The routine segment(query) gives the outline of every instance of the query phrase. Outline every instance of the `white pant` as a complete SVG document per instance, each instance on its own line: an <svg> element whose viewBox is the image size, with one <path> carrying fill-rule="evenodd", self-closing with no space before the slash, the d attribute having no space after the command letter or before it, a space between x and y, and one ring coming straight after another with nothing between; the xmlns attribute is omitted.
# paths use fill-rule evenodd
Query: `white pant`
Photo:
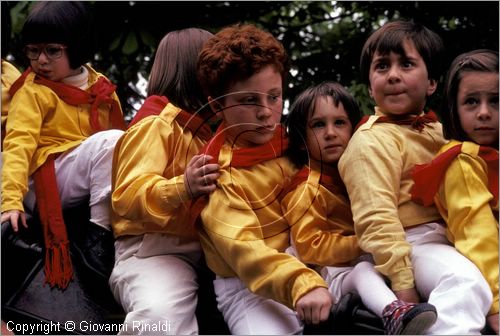
<svg viewBox="0 0 500 336"><path fill-rule="evenodd" d="M412 245L412 253L411 257L416 287L421 297L436 307L438 315L437 321L427 332L428 334L453 335L480 334L481 329L485 326L485 317L492 303L492 294L487 282L474 264L456 250L448 241L445 235L445 227L437 223L427 223L406 230L406 238Z"/></svg>
<svg viewBox="0 0 500 336"><path fill-rule="evenodd" d="M178 237L166 234L150 233L139 236L130 236L118 238L115 243L115 266L109 280L110 287L116 299L127 313L121 334L153 335L180 334L198 334L198 326L195 314L197 303L197 292L198 288L197 275L195 268L202 259L200 243L196 241L186 241ZM167 326L162 330L155 330L145 328L154 325Z"/></svg>
<svg viewBox="0 0 500 336"><path fill-rule="evenodd" d="M321 270L321 274L329 286L329 290L334 298L336 304L342 296L350 292L357 295L368 309L381 318L384 307L398 299L386 283L384 278L379 272L375 270L374 265L368 262L364 261L353 267L325 267Z"/></svg>
<svg viewBox="0 0 500 336"><path fill-rule="evenodd" d="M75 148L59 156L55 161L56 178L62 206L64 208L72 207L80 203L90 195L89 205L91 209L91 222L110 230L111 186L111 174L113 154L116 143L123 133L121 130L109 130L96 133L88 138ZM25 210L33 212L36 200L33 181L30 177L29 189L24 199Z"/></svg>
<svg viewBox="0 0 500 336"><path fill-rule="evenodd" d="M214 287L219 309L222 313L231 333L237 335L246 335L263 334L272 335L295 334L301 334L303 330L303 324L294 311L282 304L250 292L240 279L236 277L228 278L224 278L217 276L214 282Z"/></svg>
<svg viewBox="0 0 500 336"><path fill-rule="evenodd" d="M437 322L427 332L428 334L447 335L455 335L478 334L485 325L485 317L491 305L492 295L489 286L476 266L451 246L445 235L445 227L437 223L427 223L406 230L406 240L412 244L412 253L411 257L416 287L423 300L435 306L438 314ZM321 272L330 286L330 290L337 300L344 294L352 290L359 294L364 304L379 317L384 306L397 298L386 291L388 287L384 284L382 278L377 276L374 269L363 262L354 267L325 267Z"/></svg>

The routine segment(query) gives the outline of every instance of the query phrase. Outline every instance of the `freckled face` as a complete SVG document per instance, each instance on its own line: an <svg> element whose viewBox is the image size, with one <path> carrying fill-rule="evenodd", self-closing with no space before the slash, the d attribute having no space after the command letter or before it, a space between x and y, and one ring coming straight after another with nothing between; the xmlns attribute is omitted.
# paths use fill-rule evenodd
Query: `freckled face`
<svg viewBox="0 0 500 336"><path fill-rule="evenodd" d="M221 109L224 121L228 127L226 135L235 142L238 146L245 147L251 147L266 143L272 139L275 131L276 125L280 123L282 112L282 80L281 75L272 65L268 65L261 70L245 80L236 82L228 88L228 94L220 99L208 98L212 105L218 105L214 110Z"/></svg>
<svg viewBox="0 0 500 336"><path fill-rule="evenodd" d="M457 109L462 128L471 140L481 145L498 145L499 135L499 103L498 99L499 83L499 77L498 73L472 71L470 72L465 72L459 84L457 95Z"/></svg>
<svg viewBox="0 0 500 336"><path fill-rule="evenodd" d="M310 160L317 163L336 164L343 153L351 137L353 128L346 112L342 104L335 106L332 98L324 96L317 99L315 103L314 109L311 113L306 130L306 138L309 155Z"/></svg>

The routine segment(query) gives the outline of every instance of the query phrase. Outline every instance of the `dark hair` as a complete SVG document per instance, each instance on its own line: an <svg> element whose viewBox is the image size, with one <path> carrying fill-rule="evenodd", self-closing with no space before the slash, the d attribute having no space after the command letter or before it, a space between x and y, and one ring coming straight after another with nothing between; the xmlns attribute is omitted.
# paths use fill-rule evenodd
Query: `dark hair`
<svg viewBox="0 0 500 336"><path fill-rule="evenodd" d="M289 146L285 154L289 157L292 162L299 168L308 163L308 152L306 148L306 130L309 118L314 109L317 99L321 97L331 97L336 107L342 103L354 131L354 127L358 124L361 118L361 113L357 103L353 96L341 85L335 82L324 82L318 85L310 87L301 93L296 99L290 108L290 112L287 117L285 124L288 130L289 138Z"/></svg>
<svg viewBox="0 0 500 336"><path fill-rule="evenodd" d="M363 47L360 60L360 70L363 80L369 84L369 73L373 55L377 52L383 55L393 52L400 55L406 56L403 46L404 40L409 40L413 42L416 49L424 61L427 68L429 79L439 80L441 64L443 58L444 48L442 40L437 34L420 24L409 21L394 21L386 24L377 30L368 38Z"/></svg>
<svg viewBox="0 0 500 336"><path fill-rule="evenodd" d="M28 16L21 33L23 44L56 43L60 43L67 46L66 50L68 55L70 67L74 70L90 60L94 52L94 37L92 29L92 18L88 7L84 2L66 1L43 1L35 4Z"/></svg>
<svg viewBox="0 0 500 336"><path fill-rule="evenodd" d="M497 51L485 49L476 50L464 53L456 57L452 63L446 77L445 81L443 98L441 112L441 116L443 127L443 132L446 139L454 139L460 141L465 141L469 139L466 133L461 126L460 118L458 114L457 103L458 90L460 82L465 72L477 71L482 72L499 72L499 55Z"/></svg>
<svg viewBox="0 0 500 336"><path fill-rule="evenodd" d="M266 66L271 65L280 73L284 84L288 70L288 56L283 46L275 37L253 25L237 25L224 28L207 41L202 50L198 62L198 74L200 82L206 95L215 98L223 96L226 92L229 86L238 81L247 79Z"/></svg>
<svg viewBox="0 0 500 336"><path fill-rule="evenodd" d="M165 35L159 44L151 71L147 90L148 96L155 95L165 96L175 105L187 111L195 112L205 105L207 100L198 81L197 74L197 65L198 55L204 44L213 34L205 30L196 28L189 28L170 32Z"/></svg>

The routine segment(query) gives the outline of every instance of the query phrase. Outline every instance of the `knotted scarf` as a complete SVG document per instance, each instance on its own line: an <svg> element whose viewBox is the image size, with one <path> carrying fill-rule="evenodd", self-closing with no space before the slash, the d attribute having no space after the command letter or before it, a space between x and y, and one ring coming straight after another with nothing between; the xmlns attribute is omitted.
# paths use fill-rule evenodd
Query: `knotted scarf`
<svg viewBox="0 0 500 336"><path fill-rule="evenodd" d="M437 116L433 111L429 111L429 112L423 115L419 116L397 115L388 115L380 116L374 123L391 123L401 125L409 125L420 132L422 132L425 126L429 123L437 122L438 120ZM355 128L357 129L363 124L367 122L370 116L364 116Z"/></svg>

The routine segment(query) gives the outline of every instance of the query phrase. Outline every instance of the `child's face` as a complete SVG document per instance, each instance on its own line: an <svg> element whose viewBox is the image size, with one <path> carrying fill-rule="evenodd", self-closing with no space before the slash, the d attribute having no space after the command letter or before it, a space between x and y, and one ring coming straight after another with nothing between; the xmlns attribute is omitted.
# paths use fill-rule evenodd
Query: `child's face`
<svg viewBox="0 0 500 336"><path fill-rule="evenodd" d="M63 44L51 43L49 44L30 44L26 46L26 55L30 60L30 64L34 72L40 76L53 81L60 81L64 78L79 73L79 69L71 69L69 63L69 59L67 55L66 48ZM35 56L39 53L38 57Z"/></svg>
<svg viewBox="0 0 500 336"><path fill-rule="evenodd" d="M436 81L428 78L428 74L426 64L416 49L413 42L409 40L404 40L403 46L406 56L397 54L392 52L386 55L381 55L378 51L374 53L370 67L369 73L370 87L370 94L381 109L388 114L420 114L425 106L426 98L432 94L436 88Z"/></svg>
<svg viewBox="0 0 500 336"><path fill-rule="evenodd" d="M498 99L499 89L499 73L470 71L472 72L465 72L459 84L457 95L457 108L462 128L471 140L481 145L490 145L498 143L499 135L499 103Z"/></svg>
<svg viewBox="0 0 500 336"><path fill-rule="evenodd" d="M352 131L352 126L347 114L341 101L336 108L331 97L324 96L318 98L315 103L314 109L310 115L306 129L306 138L309 156L310 160L314 163L333 164L337 163L344 151L351 137Z"/></svg>
<svg viewBox="0 0 500 336"><path fill-rule="evenodd" d="M221 105L223 118L228 128L226 135L239 146L244 147L251 147L265 143L273 138L276 125L280 123L282 111L282 79L280 73L276 71L274 67L269 65L245 80L236 82L228 88L228 95L218 102ZM209 100L213 106L213 99L209 96Z"/></svg>

